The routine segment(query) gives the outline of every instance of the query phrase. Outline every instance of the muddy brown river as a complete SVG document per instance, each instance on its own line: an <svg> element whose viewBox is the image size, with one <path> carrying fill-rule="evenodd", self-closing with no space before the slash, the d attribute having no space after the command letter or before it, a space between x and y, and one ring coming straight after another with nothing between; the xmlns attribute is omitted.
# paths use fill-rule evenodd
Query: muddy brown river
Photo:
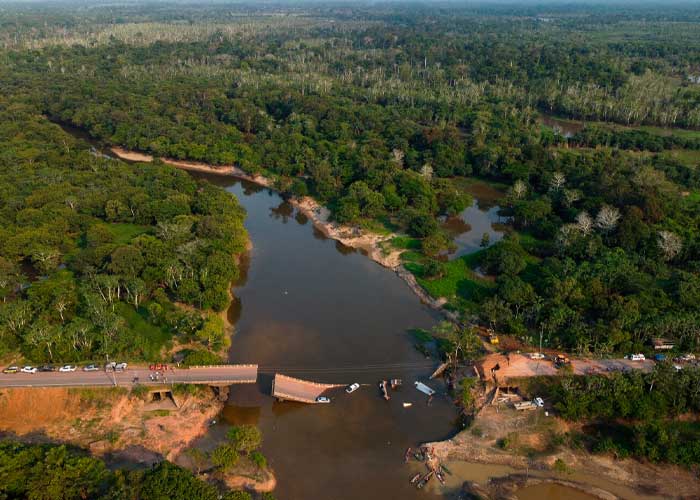
<svg viewBox="0 0 700 500"><path fill-rule="evenodd" d="M236 195L248 212L246 223L253 245L242 280L233 290L238 300L229 313L236 324L230 355L230 362L259 363L261 372L258 386L234 386L223 414L226 423L256 423L264 433L263 450L278 479L276 494L281 500L342 499L436 498L433 494L417 490L408 483L412 472L403 462L405 450L422 442L447 438L456 430L456 412L441 382L426 381L436 364L414 350L410 328L429 328L439 320L392 271L383 268L366 257L322 237L305 218L273 192L228 178L206 177ZM308 405L274 401L270 394L271 375L276 372L321 382L363 384L358 391L350 395L341 390L331 393L331 405ZM376 382L385 378L401 378L405 385L387 402L380 397ZM422 380L439 392L428 407L425 396L413 387L414 380Z"/></svg>

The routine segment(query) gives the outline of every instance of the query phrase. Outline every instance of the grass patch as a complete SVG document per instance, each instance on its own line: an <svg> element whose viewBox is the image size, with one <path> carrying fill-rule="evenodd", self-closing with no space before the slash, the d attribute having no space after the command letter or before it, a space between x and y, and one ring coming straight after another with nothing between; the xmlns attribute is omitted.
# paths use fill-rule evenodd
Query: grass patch
<svg viewBox="0 0 700 500"><path fill-rule="evenodd" d="M466 306L465 302L478 303L492 294L496 284L478 276L473 270L480 260L482 251L455 259L444 264L444 276L436 279L424 279L422 266L418 263L408 263L405 267L415 274L418 282L433 298L444 297L448 299L456 299L458 308L462 309Z"/></svg>
<svg viewBox="0 0 700 500"><path fill-rule="evenodd" d="M170 414L170 410L164 409L158 409L150 411L149 411L147 415L148 418L169 416Z"/></svg>
<svg viewBox="0 0 700 500"><path fill-rule="evenodd" d="M678 161L683 164L689 167L697 167L700 163L700 150L684 149L676 149L669 151L665 151L662 156Z"/></svg>
<svg viewBox="0 0 700 500"><path fill-rule="evenodd" d="M125 303L117 303L116 308L117 312L126 322L129 330L138 341L139 348L139 352L133 354L142 359L151 360L158 359L162 348L171 340L172 336L168 331L161 327L152 324L146 319L148 314L144 307L137 310Z"/></svg>
<svg viewBox="0 0 700 500"><path fill-rule="evenodd" d="M407 236L398 236L391 239L391 244L394 248L408 250L414 250L421 251L421 243L420 239Z"/></svg>
<svg viewBox="0 0 700 500"><path fill-rule="evenodd" d="M131 241L135 237L148 231L150 227L140 225L125 223L114 223L106 225L114 238L116 244L125 244Z"/></svg>

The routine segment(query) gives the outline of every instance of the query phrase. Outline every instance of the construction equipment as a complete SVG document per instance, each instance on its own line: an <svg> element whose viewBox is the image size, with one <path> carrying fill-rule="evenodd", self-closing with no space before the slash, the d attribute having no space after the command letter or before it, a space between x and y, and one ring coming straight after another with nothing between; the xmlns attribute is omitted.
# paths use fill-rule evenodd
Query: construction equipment
<svg viewBox="0 0 700 500"><path fill-rule="evenodd" d="M554 360L554 364L558 367L562 367L570 364L570 360L566 355L562 354L557 354Z"/></svg>

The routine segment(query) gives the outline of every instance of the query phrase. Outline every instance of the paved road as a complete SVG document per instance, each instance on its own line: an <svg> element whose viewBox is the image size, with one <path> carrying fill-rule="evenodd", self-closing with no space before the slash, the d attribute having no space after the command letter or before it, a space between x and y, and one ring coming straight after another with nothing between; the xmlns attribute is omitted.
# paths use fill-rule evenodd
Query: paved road
<svg viewBox="0 0 700 500"><path fill-rule="evenodd" d="M341 387L341 385L333 384L323 384L299 379L279 374L275 374L273 385L273 396L278 398L283 399L307 403L316 403L316 398L328 390L337 387Z"/></svg>
<svg viewBox="0 0 700 500"><path fill-rule="evenodd" d="M257 378L257 365L220 365L222 366L201 367L185 369L169 369L156 381L149 380L149 375L153 373L146 367L131 367L123 372L107 372L103 371L85 372L80 369L74 372L63 373L57 372L40 372L33 374L18 373L14 374L6 374L0 373L0 387L65 387L116 386L130 387L135 384L134 378L138 376L138 383L145 385L169 385L175 383L204 384L227 384L254 383Z"/></svg>

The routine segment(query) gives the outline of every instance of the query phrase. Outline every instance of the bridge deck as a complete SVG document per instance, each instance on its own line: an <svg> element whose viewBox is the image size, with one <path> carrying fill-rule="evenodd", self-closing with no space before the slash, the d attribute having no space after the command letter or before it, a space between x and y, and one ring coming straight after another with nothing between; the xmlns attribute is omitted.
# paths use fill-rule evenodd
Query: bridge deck
<svg viewBox="0 0 700 500"><path fill-rule="evenodd" d="M291 377L277 373L274 378L272 388L272 396L280 399L313 404L317 403L316 398L321 395L326 391L330 389L344 386L337 384L323 384L304 380Z"/></svg>
<svg viewBox="0 0 700 500"><path fill-rule="evenodd" d="M107 372L103 371L85 372L79 369L74 372L63 373L57 372L41 372L33 374L18 373L14 374L6 374L0 373L0 387L68 387L111 386L115 385L129 387L139 383L145 385L163 384L168 385L179 383L203 385L228 385L250 383L255 383L257 379L258 365L219 365L181 369L177 368L164 371L157 381L150 380L149 374L154 373L145 367L131 367L123 372ZM138 382L134 382L134 377L138 377Z"/></svg>

